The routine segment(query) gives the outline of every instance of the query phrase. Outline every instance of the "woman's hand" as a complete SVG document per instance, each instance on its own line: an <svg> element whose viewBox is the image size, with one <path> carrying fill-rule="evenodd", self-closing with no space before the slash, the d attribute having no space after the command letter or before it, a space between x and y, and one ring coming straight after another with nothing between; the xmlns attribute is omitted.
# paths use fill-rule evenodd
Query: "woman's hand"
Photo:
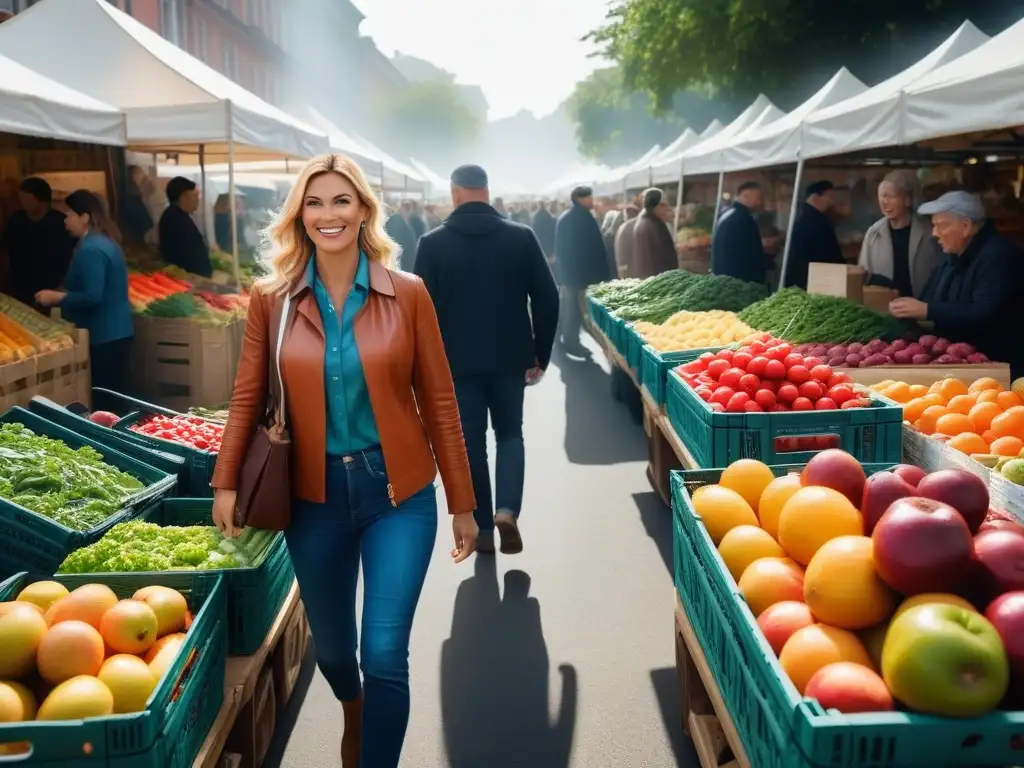
<svg viewBox="0 0 1024 768"><path fill-rule="evenodd" d="M455 546L451 552L455 564L462 562L470 556L475 550L478 533L478 529L472 512L452 515L452 523Z"/></svg>
<svg viewBox="0 0 1024 768"><path fill-rule="evenodd" d="M40 305L46 307L51 307L60 304L66 294L61 291L44 289L37 292L34 297L36 302Z"/></svg>
<svg viewBox="0 0 1024 768"><path fill-rule="evenodd" d="M234 538L241 534L241 529L235 529L234 518L237 494L235 490L216 489L212 507L212 521L225 538Z"/></svg>

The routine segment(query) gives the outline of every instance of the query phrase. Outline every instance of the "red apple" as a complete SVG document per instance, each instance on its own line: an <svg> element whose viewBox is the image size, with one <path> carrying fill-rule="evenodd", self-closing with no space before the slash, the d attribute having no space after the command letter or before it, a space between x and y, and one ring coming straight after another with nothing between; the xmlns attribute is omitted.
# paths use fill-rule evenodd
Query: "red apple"
<svg viewBox="0 0 1024 768"><path fill-rule="evenodd" d="M865 534L870 536L877 523L893 503L898 500L916 495L914 487L892 472L879 472L867 478L860 507L864 520Z"/></svg>
<svg viewBox="0 0 1024 768"><path fill-rule="evenodd" d="M874 671L862 665L850 662L834 662L821 668L812 676L805 689L804 696L818 700L819 704L827 710L833 709L845 714L886 711L892 711L894 707L893 699L883 679Z"/></svg>
<svg viewBox="0 0 1024 768"><path fill-rule="evenodd" d="M918 496L932 499L951 506L962 515L972 534L977 532L988 514L989 508L989 496L986 484L976 475L964 469L945 469L928 474L917 485Z"/></svg>
<svg viewBox="0 0 1024 768"><path fill-rule="evenodd" d="M1024 532L1024 527L1012 516L1005 512L990 508L985 520L979 529L979 532L991 529L1002 529L1004 528Z"/></svg>
<svg viewBox="0 0 1024 768"><path fill-rule="evenodd" d="M95 411L88 415L88 420L96 424L109 428L113 428L114 424L120 420L120 417L110 412L102 411Z"/></svg>
<svg viewBox="0 0 1024 768"><path fill-rule="evenodd" d="M777 657L791 635L801 628L815 624L815 619L810 609L805 603L791 600L773 604L763 611L757 618L757 623Z"/></svg>
<svg viewBox="0 0 1024 768"><path fill-rule="evenodd" d="M840 492L848 498L855 507L860 507L866 478L865 473L859 462L851 455L840 449L828 449L816 454L804 468L801 474L802 485L827 487Z"/></svg>
<svg viewBox="0 0 1024 768"><path fill-rule="evenodd" d="M973 541L964 519L953 507L934 500L918 497L909 497L895 501L876 525L872 535L875 566L880 577L895 590L908 596L931 592L950 592L970 572L974 551Z"/></svg>
<svg viewBox="0 0 1024 768"><path fill-rule="evenodd" d="M919 483L927 474L924 470L913 465L905 464L899 464L891 469L891 472L899 477L912 486L917 487Z"/></svg>
<svg viewBox="0 0 1024 768"><path fill-rule="evenodd" d="M985 611L985 617L994 625L1002 640L1010 663L1011 677L1008 699L1004 705L1017 710L1024 705L1024 591L1015 591L1004 594L991 603Z"/></svg>
<svg viewBox="0 0 1024 768"><path fill-rule="evenodd" d="M992 596L1008 592L1024 590L1024 531L1017 531L1005 528L993 529L978 533L974 540L975 560L982 587Z"/></svg>

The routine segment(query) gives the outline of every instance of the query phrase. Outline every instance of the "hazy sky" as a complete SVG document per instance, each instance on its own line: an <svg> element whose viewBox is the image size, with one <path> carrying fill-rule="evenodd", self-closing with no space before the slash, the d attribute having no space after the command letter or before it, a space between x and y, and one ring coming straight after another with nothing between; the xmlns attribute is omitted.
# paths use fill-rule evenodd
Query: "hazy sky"
<svg viewBox="0 0 1024 768"><path fill-rule="evenodd" d="M390 55L397 51L427 60L455 74L458 82L481 85L490 105L490 119L504 118L525 108L541 116L554 110L570 93L575 83L589 74L600 62L587 56L593 48L579 39L603 21L609 0L353 0L366 17L360 31L373 38L384 53Z"/></svg>

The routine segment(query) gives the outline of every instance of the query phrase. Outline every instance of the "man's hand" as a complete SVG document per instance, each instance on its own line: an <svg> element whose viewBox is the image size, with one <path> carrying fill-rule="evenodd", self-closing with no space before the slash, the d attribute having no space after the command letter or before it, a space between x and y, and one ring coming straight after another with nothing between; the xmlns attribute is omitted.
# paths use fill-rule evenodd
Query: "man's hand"
<svg viewBox="0 0 1024 768"><path fill-rule="evenodd" d="M525 380L527 386L532 386L538 384L542 379L544 375L544 370L539 367L534 367L526 371Z"/></svg>
<svg viewBox="0 0 1024 768"><path fill-rule="evenodd" d="M928 307L927 303L908 297L903 297L894 300L890 303L889 308L890 314L897 319L918 320L926 320L928 316Z"/></svg>
<svg viewBox="0 0 1024 768"><path fill-rule="evenodd" d="M47 289L44 289L37 292L34 297L36 302L40 305L46 307L50 307L58 305L62 301L66 294L65 292Z"/></svg>

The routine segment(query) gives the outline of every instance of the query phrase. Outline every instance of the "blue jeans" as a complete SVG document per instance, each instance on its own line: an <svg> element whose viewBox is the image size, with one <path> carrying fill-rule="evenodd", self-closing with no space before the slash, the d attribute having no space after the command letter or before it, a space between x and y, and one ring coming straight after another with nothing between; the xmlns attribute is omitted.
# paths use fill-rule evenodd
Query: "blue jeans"
<svg viewBox="0 0 1024 768"><path fill-rule="evenodd" d="M524 405L525 371L515 374L459 377L454 382L477 505L474 515L480 531L493 531L495 509L512 512L517 518L521 512L525 471L525 452L522 427ZM496 494L492 497L487 449L488 414L496 437Z"/></svg>
<svg viewBox="0 0 1024 768"><path fill-rule="evenodd" d="M388 480L381 450L371 449L343 457L328 457L325 505L296 499L286 537L310 625L319 668L340 701L356 700L364 686L361 767L366 768L397 768L410 713L408 653L412 621L434 547L438 512L433 482L397 507L392 507L387 491ZM356 590L361 560L364 580L360 666L357 662Z"/></svg>

